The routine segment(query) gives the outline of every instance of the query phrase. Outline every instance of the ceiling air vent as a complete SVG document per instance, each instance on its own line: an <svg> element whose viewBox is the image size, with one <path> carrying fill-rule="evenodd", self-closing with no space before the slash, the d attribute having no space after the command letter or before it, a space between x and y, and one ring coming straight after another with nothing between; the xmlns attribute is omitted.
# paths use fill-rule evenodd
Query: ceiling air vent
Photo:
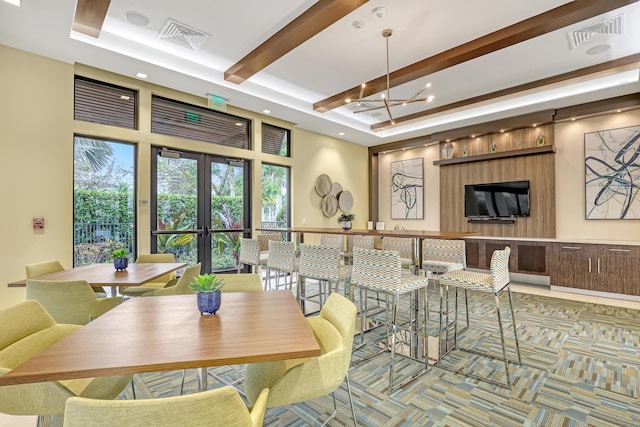
<svg viewBox="0 0 640 427"><path fill-rule="evenodd" d="M194 51L199 50L209 36L209 34L203 32L180 23L170 18L169 17L164 24L158 35L158 38L187 49Z"/></svg>
<svg viewBox="0 0 640 427"><path fill-rule="evenodd" d="M578 47L585 43L593 36L598 34L607 35L620 35L624 33L623 24L623 15L621 14L612 18L589 25L568 33L567 34L569 40L570 48L573 49Z"/></svg>
<svg viewBox="0 0 640 427"><path fill-rule="evenodd" d="M369 110L378 107L378 106L373 104L364 102L360 102L359 104L355 102L346 105L346 108L352 112L356 113L359 112Z"/></svg>

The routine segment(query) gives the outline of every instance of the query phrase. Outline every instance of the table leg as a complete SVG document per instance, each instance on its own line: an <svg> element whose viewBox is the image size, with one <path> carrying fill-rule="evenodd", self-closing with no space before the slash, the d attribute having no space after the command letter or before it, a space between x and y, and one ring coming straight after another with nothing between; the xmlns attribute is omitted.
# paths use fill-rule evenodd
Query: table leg
<svg viewBox="0 0 640 427"><path fill-rule="evenodd" d="M207 369L206 367L202 367L197 370L199 383L199 391L206 391L208 388L208 380L207 375L208 377Z"/></svg>

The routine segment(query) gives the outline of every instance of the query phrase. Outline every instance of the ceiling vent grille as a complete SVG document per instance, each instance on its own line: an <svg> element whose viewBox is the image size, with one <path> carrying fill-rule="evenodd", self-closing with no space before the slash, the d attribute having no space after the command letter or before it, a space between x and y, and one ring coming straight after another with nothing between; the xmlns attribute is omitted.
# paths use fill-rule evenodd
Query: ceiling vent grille
<svg viewBox="0 0 640 427"><path fill-rule="evenodd" d="M209 34L185 25L169 18L164 24L158 35L158 38L187 49L194 51L199 50L209 36Z"/></svg>
<svg viewBox="0 0 640 427"><path fill-rule="evenodd" d="M607 35L620 35L624 33L623 22L623 15L621 14L612 18L589 25L568 33L567 34L569 40L570 48L575 49L588 41L593 36L598 34Z"/></svg>
<svg viewBox="0 0 640 427"><path fill-rule="evenodd" d="M355 113L359 112L363 112L371 109L376 108L379 106L370 103L364 102L360 102L359 104L355 102L352 103L348 104L347 103L346 108L350 111Z"/></svg>

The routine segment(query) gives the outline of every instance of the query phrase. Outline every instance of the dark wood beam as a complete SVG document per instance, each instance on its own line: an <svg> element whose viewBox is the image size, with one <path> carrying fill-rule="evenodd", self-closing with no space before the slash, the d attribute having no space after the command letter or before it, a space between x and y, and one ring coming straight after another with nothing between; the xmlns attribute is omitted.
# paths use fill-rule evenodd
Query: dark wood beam
<svg viewBox="0 0 640 427"><path fill-rule="evenodd" d="M466 43L390 73L389 86L394 87L403 84L493 52L585 20L639 1L639 0L576 0ZM359 98L360 85L354 87L315 103L313 107L315 111L325 112L344 105L347 98ZM386 89L386 75L367 82L362 98L381 92Z"/></svg>
<svg viewBox="0 0 640 427"><path fill-rule="evenodd" d="M554 122L557 122L603 114L619 110L623 111L640 108L640 93L634 93L632 94L615 97L557 109L554 118Z"/></svg>
<svg viewBox="0 0 640 427"><path fill-rule="evenodd" d="M263 69L276 60L283 56L323 30L367 2L369 0L320 0L235 64L225 71L224 76L225 80L239 84Z"/></svg>
<svg viewBox="0 0 640 427"><path fill-rule="evenodd" d="M72 27L73 31L85 34L89 36L97 38L99 35L110 4L110 0L78 0L76 6Z"/></svg>
<svg viewBox="0 0 640 427"><path fill-rule="evenodd" d="M404 123L421 119L423 120L432 115L478 103L534 89L591 75L608 74L638 67L640 60L640 53L621 58L603 63L538 80L470 98L453 103L395 118L393 126L390 121L381 122L371 125L370 129L378 131Z"/></svg>

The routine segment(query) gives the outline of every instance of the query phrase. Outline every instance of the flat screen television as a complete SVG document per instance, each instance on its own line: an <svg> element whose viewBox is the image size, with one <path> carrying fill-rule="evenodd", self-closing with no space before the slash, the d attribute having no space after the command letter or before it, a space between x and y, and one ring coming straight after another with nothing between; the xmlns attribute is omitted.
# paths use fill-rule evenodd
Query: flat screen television
<svg viewBox="0 0 640 427"><path fill-rule="evenodd" d="M518 181L476 184L465 185L465 202L464 207L465 213L465 217L472 218L495 218L526 217L530 215L530 183L528 180Z"/></svg>

